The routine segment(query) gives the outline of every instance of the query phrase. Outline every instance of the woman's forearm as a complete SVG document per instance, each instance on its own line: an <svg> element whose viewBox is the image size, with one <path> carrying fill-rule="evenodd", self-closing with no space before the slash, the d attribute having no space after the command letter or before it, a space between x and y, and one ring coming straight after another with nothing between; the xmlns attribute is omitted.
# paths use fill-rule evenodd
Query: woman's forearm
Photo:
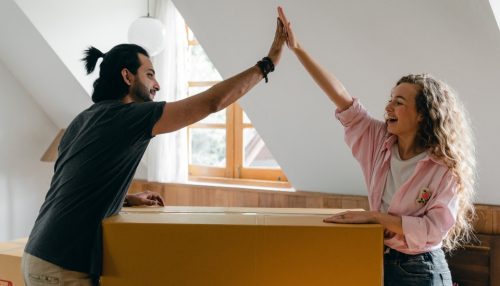
<svg viewBox="0 0 500 286"><path fill-rule="evenodd" d="M340 110L345 110L351 105L353 100L343 85L334 75L330 73L325 69L313 58L298 44L297 47L293 49L293 51L299 60L314 80L319 86L334 103Z"/></svg>
<svg viewBox="0 0 500 286"><path fill-rule="evenodd" d="M394 233L398 234L403 235L402 218L401 216L396 216L379 212L377 211L372 211L372 215L374 218L375 222L379 223L380 224L386 229Z"/></svg>

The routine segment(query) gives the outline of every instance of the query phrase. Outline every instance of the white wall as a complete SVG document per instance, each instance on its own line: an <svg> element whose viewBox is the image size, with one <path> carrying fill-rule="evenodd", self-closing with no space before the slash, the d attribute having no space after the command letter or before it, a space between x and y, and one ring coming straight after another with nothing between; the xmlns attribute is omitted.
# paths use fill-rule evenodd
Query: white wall
<svg viewBox="0 0 500 286"><path fill-rule="evenodd" d="M115 45L127 42L128 26L136 19L141 16L145 16L147 12L147 1L131 0L107 0L103 1L97 0L74 1L48 0L41 1L35 0L14 0L29 18L68 68L90 95L92 91L92 83L97 77L98 73L86 75L82 61L83 52L90 44L105 53ZM154 6L154 1L150 1L150 11Z"/></svg>
<svg viewBox="0 0 500 286"><path fill-rule="evenodd" d="M498 83L500 76L500 32L488 0L396 1L389 0L369 1L364 0L338 1L321 0L313 1L292 0L274 1L263 0L245 1L223 0L211 1L173 0L222 76L227 77L251 65L266 54L273 37L276 18L276 5L283 5L303 46L329 70L339 77L353 96L359 97L372 114L380 119L392 87L401 76L410 73L429 72L446 81L458 91L471 114L477 141L479 180L477 202L500 205L497 176L500 172L500 154L497 147L500 137L497 115L500 102ZM292 54L287 50L275 73L270 74L270 84L261 84L241 100L242 105L277 160L296 189L347 194L365 194L365 186L360 170L343 141L342 128L333 115L334 106L313 82Z"/></svg>
<svg viewBox="0 0 500 286"><path fill-rule="evenodd" d="M2 40L0 46L0 58L4 64L47 114L58 127L63 128L82 110L90 105L91 100L80 83L72 74L29 19L13 0L2 0L0 4L0 36Z"/></svg>
<svg viewBox="0 0 500 286"><path fill-rule="evenodd" d="M292 0L273 1L265 0L216 0L210 1L188 0L173 0L223 76L227 77L252 65L267 53L273 37L277 4L285 7L304 46L328 69L336 73L353 95L361 98L370 111L380 118L390 90L400 76L409 73L430 72L447 81L461 94L471 114L477 137L479 184L477 202L500 204L496 177L500 172L500 155L496 147L500 134L495 117L500 102L497 83L500 78L500 32L488 0L433 0L369 1L363 0L341 1L319 0L314 1ZM264 140L296 189L346 194L365 194L365 188L359 168L343 142L341 125L333 118L333 106L311 80L297 60L286 50L282 62L270 77L270 84L261 84L243 99L241 103ZM125 39L126 32L132 20L143 14L145 0L77 1L51 0L16 0L82 85L88 90L89 79L81 79L82 68L78 60L84 47L91 43L104 50Z"/></svg>
<svg viewBox="0 0 500 286"><path fill-rule="evenodd" d="M6 68L4 64L0 61L0 153L0 241L8 240L27 236L34 222L49 186L52 172L53 163L40 162L40 157L49 145L58 130L32 98Z"/></svg>

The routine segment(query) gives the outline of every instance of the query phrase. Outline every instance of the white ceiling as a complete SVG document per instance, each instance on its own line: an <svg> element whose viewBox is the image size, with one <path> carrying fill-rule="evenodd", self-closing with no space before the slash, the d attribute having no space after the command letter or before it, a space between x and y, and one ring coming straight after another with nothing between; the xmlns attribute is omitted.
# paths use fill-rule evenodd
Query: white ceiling
<svg viewBox="0 0 500 286"><path fill-rule="evenodd" d="M494 14L496 18L497 24L500 30L500 0L489 0L490 4L491 7Z"/></svg>
<svg viewBox="0 0 500 286"><path fill-rule="evenodd" d="M477 137L479 160L479 189L478 202L500 204L500 197L495 176L500 173L499 155L495 147L500 138L497 120L493 117L500 102L497 85L500 78L500 31L488 0L397 1L391 0L314 1L224 0L201 1L193 0L173 0L181 12L223 77L227 77L252 65L266 54L273 37L277 5L283 5L303 45L328 69L333 72L342 80L353 96L359 97L374 115L380 117L390 90L399 77L408 73L429 72L450 83L461 95L471 114ZM32 94L41 102L48 101L43 107L60 126L89 103L79 100L85 89L90 92L93 78L85 75L79 59L84 48L92 44L104 51L125 40L128 25L136 18L145 14L145 0L74 1L54 0L15 0L26 15L23 20L19 10L12 0L7 0L0 3L1 35L3 40L9 33L20 34L29 39L24 50L20 51L17 41L25 40L9 35L11 43L1 42L0 57ZM343 131L333 115L333 106L311 80L294 57L287 50L281 63L270 77L270 84L261 84L242 100L243 107L296 189L347 194L365 194L365 188L359 168L343 142ZM43 62L36 55L41 48L53 51L45 51L48 63ZM35 64L41 66L41 72L29 72ZM35 25L40 34L30 26L28 19ZM61 60L51 58L54 51ZM61 70L61 74L55 75L53 70Z"/></svg>
<svg viewBox="0 0 500 286"><path fill-rule="evenodd" d="M10 0L0 1L0 39L2 39L0 46L0 59L23 86L49 116L55 124L60 127L65 126L86 106L90 105L90 99L80 84L72 75L70 71L36 28L14 1Z"/></svg>

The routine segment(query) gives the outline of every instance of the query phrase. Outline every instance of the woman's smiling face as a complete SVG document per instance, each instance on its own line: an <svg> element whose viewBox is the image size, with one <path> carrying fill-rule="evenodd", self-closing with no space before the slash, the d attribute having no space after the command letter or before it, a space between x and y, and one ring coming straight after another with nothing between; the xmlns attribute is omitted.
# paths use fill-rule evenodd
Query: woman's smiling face
<svg viewBox="0 0 500 286"><path fill-rule="evenodd" d="M388 132L399 137L415 137L417 133L422 116L417 112L416 105L416 97L421 89L418 85L407 83L402 83L393 88L390 99L385 109L386 113L385 116Z"/></svg>

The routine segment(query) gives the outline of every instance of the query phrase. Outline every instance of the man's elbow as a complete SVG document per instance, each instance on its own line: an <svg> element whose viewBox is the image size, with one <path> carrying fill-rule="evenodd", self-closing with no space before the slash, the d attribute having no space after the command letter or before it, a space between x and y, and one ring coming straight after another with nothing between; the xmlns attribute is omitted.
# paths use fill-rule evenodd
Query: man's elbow
<svg viewBox="0 0 500 286"><path fill-rule="evenodd" d="M210 114L213 113L217 112L225 108L224 100L221 98L213 97L208 103L207 107Z"/></svg>

